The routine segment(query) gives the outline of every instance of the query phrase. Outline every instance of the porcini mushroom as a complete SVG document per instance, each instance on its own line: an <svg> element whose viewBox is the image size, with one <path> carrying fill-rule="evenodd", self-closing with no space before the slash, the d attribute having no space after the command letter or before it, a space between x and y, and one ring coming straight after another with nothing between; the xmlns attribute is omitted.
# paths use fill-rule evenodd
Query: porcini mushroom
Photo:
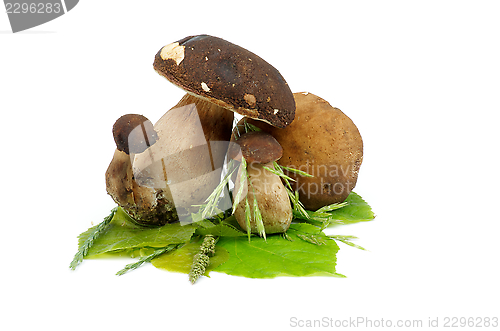
<svg viewBox="0 0 500 331"><path fill-rule="evenodd" d="M135 178L140 185L154 188L161 192L162 198L183 214L190 215L190 206L202 204L220 181L220 174L231 133L234 112L262 120L277 126L284 127L293 120L295 105L291 91L283 78L276 69L254 54L238 46L216 37L204 35L185 38L163 47L155 56L154 69L171 82L189 93L154 125L159 137L159 143L152 147L148 154L140 154L135 157L134 166Z"/></svg>
<svg viewBox="0 0 500 331"><path fill-rule="evenodd" d="M279 143L269 134L262 132L248 132L241 135L229 149L228 156L236 160L241 160L242 156L247 164L246 169L242 169L245 163L241 163L233 192L239 192L243 184L242 198L239 202L234 212L237 221L242 228L247 232L247 217L246 212L247 201L249 202L250 214L250 229L252 233L259 233L253 201L256 200L262 219L265 231L268 234L285 232L289 227L291 223L293 215L290 200L283 184L279 176L267 170L266 168L274 169L273 163L281 157L283 152ZM241 178L246 174L248 178Z"/></svg>
<svg viewBox="0 0 500 331"><path fill-rule="evenodd" d="M284 78L275 68L254 53L220 38L207 35L196 35L187 37L163 47L156 55L153 66L156 71L171 82L185 90L190 94L211 102L223 108L231 110L244 116L266 122L273 126L284 128L294 120L295 106L293 95Z"/></svg>
<svg viewBox="0 0 500 331"><path fill-rule="evenodd" d="M117 147L112 160L105 174L107 192L113 199L120 206L137 221L141 222L146 219L148 224L162 224L176 219L175 209L171 208L164 208L157 210L158 200L155 190L150 188L141 186L135 181L132 166L132 161L136 153L144 153L149 148L157 142L158 138L157 134L153 127L152 123L144 116L135 114L127 114L119 118L113 126L113 136Z"/></svg>
<svg viewBox="0 0 500 331"><path fill-rule="evenodd" d="M311 93L305 92L301 93L294 93L296 108L295 120L287 128L281 129L250 119L242 119L237 126L243 129L245 120L276 138L283 148L283 157L278 161L279 165L304 171L315 177L305 177L285 170L285 174L297 181L290 181L293 189L299 191L299 196L306 209L315 210L327 205L344 201L356 184L359 170L363 159L363 141L355 123L340 110L331 106L327 101Z"/></svg>
<svg viewBox="0 0 500 331"><path fill-rule="evenodd" d="M156 55L153 65L157 72L188 93L178 104L164 115L154 126L158 134L158 142L145 153L139 153L134 156L132 177L126 176L127 180L131 180L124 192L137 190L145 191L147 210L132 209L131 216L145 223L160 223L161 215L166 215L166 222L177 219L180 209L186 215L190 215L190 206L201 204L220 182L220 174L231 133L234 112L269 123L278 127L285 127L293 120L295 108L293 96L286 82L276 69L256 55L238 46L219 38L205 35L188 37L163 47ZM128 194L128 199L139 199L137 194Z"/></svg>
<svg viewBox="0 0 500 331"><path fill-rule="evenodd" d="M136 114L127 114L120 117L113 126L113 136L118 150L124 152L128 155L135 153L141 153L154 144L158 137L156 132L155 132L152 124L145 116Z"/></svg>

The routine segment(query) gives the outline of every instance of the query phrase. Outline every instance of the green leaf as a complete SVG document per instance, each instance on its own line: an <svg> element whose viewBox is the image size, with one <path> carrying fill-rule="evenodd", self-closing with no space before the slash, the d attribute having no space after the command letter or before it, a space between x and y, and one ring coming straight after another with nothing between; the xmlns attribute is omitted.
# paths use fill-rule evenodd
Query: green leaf
<svg viewBox="0 0 500 331"><path fill-rule="evenodd" d="M247 236L247 233L240 230L230 223L222 222L222 223L215 225L215 223L212 227L198 228L195 233L198 235L211 235L219 237L240 237ZM234 216L229 217L233 218Z"/></svg>
<svg viewBox="0 0 500 331"><path fill-rule="evenodd" d="M296 224L291 224L289 229L288 231L305 233L308 234L320 234L322 230L318 227L314 225L305 223L298 223Z"/></svg>
<svg viewBox="0 0 500 331"><path fill-rule="evenodd" d="M323 234L321 229L313 225L305 223L301 223L297 224L292 224L288 232L294 233L301 239L312 244L318 245L322 245L326 244L326 240L324 240L329 238Z"/></svg>
<svg viewBox="0 0 500 331"><path fill-rule="evenodd" d="M373 220L375 216L371 208L358 194L351 192L347 199L343 202L339 204L334 204L320 208L316 211L303 211L308 215L306 215L297 208L293 210L294 221L299 222L308 222L322 227L323 229L330 226L355 223Z"/></svg>
<svg viewBox="0 0 500 331"><path fill-rule="evenodd" d="M151 263L157 268L169 271L184 273L189 274L193 261L194 256L199 252L201 244L200 242L196 243L189 243L171 252L162 255L152 260ZM229 260L229 253L223 248L216 245L215 255L210 257L210 263L205 272L205 275L208 276L208 273L228 260Z"/></svg>
<svg viewBox="0 0 500 331"><path fill-rule="evenodd" d="M375 216L371 208L357 193L351 192L346 201L348 205L339 209L329 212L332 219L341 221L340 224L351 224L361 222L374 220Z"/></svg>
<svg viewBox="0 0 500 331"><path fill-rule="evenodd" d="M303 210L307 215L302 215L299 208L294 209L294 221L309 223L293 223L287 233L267 236L267 241L256 236L251 242L246 239L247 234L239 226L234 215L224 219L222 214L213 219L202 219L200 214L192 218L199 222L183 226L179 223L169 224L162 227L152 228L143 227L135 223L121 208L117 208L111 220L91 228L79 236L79 252L91 242L87 257L119 256L125 254L144 257L135 263L129 264L120 274L149 262L159 268L189 274L195 253L199 252L200 243L187 243L193 235L211 235L219 237L215 256L211 259L206 274L211 270L228 274L253 278L273 278L279 276L302 276L325 275L339 277L345 277L336 272L336 254L339 249L336 240L360 249L364 248L351 242L354 236L326 235L321 231L331 223L346 224L373 220L374 214L370 206L356 193L352 192L346 200L347 206L335 205L320 208L317 212ZM167 252L169 244L180 249L164 253L161 249ZM248 200L245 205L248 219L251 215ZM292 201L298 197L289 192ZM299 201L294 202L300 206Z"/></svg>
<svg viewBox="0 0 500 331"><path fill-rule="evenodd" d="M195 228L205 229L209 229L215 227L215 224L210 221L206 219L201 218L201 214L197 213L198 214L192 214L194 213L191 214L193 222L192 224L197 227Z"/></svg>
<svg viewBox="0 0 500 331"><path fill-rule="evenodd" d="M181 223L167 224L161 227L153 228L148 228L135 224L125 212L119 207L112 220L107 227L95 241L88 251L87 257L91 257L107 253L111 253L140 248L149 247L164 247L173 244L180 244L188 241L194 233L196 229L194 226L190 225L181 226ZM95 227L94 227L79 235L79 245L81 246L86 239Z"/></svg>
<svg viewBox="0 0 500 331"><path fill-rule="evenodd" d="M292 224L285 239L281 234L267 236L267 242L263 238L255 237L251 242L240 237L228 237L220 238L217 246L226 249L229 253L230 257L228 261L215 269L214 271L225 273L231 275L253 278L273 278L279 276L311 276L320 275L325 276L345 277L335 271L336 254L339 249L336 243L321 232L319 228L309 224ZM326 243L320 245L315 245L301 239L296 235L305 233L316 235Z"/></svg>

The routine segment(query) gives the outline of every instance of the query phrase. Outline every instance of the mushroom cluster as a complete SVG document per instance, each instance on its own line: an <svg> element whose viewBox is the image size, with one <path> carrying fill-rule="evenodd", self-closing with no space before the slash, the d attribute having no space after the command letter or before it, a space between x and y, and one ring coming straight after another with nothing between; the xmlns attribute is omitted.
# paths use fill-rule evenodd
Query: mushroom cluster
<svg viewBox="0 0 500 331"><path fill-rule="evenodd" d="M250 118L265 122L274 127L285 128L294 120L295 104L292 92L278 70L250 51L219 38L206 35L188 37L162 47L156 55L153 66L160 75L187 92L177 105L168 111L153 127L157 138L155 143L136 153L128 154L122 151L119 146L106 174L107 193L139 223L159 225L178 220L184 216L189 217L194 206L202 204L219 183L232 130L234 112Z"/></svg>
<svg viewBox="0 0 500 331"><path fill-rule="evenodd" d="M240 167L233 172L234 192L234 214L242 229L259 234L284 232L288 229L293 216L290 198L281 179L276 173L284 173L294 180L290 183L307 209L314 210L330 204L344 201L356 183L363 153L362 139L355 125L345 114L322 99L310 93L292 93L286 81L274 67L252 52L219 38L205 35L187 37L163 47L156 54L153 65L156 72L186 92L183 98L153 125L142 115L125 115L116 121L113 132L117 148L106 173L107 192L134 220L145 225L158 225L190 218L221 183L221 175L229 160ZM312 174L313 178L286 171L288 167ZM233 129L234 113L242 114L243 118ZM226 210L231 208L231 204L222 204L219 209ZM247 131L249 125L261 131Z"/></svg>

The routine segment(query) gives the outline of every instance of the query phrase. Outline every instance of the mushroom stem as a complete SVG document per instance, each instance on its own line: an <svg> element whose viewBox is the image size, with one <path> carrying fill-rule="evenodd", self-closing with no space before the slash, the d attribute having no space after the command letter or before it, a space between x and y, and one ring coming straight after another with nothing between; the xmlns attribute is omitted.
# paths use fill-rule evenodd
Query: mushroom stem
<svg viewBox="0 0 500 331"><path fill-rule="evenodd" d="M132 166L130 156L124 152L116 149L114 153L113 158L105 174L107 191L116 203L125 209L128 209L135 204L134 200L132 186L133 188L133 181Z"/></svg>
<svg viewBox="0 0 500 331"><path fill-rule="evenodd" d="M240 226L246 231L247 227L245 211L247 199L249 201L251 218L250 220L251 232L258 233L257 223L254 217L254 211L253 202L255 198L261 212L262 220L265 228L265 232L269 234L285 232L290 225L293 216L290 201L287 193L280 177L263 168L266 167L274 169L273 161L266 164L251 163L246 167L248 178L246 185L243 189L242 199L239 202L235 210L235 216ZM241 185L241 165L240 165L234 191L237 193Z"/></svg>
<svg viewBox="0 0 500 331"><path fill-rule="evenodd" d="M225 156L230 138L234 113L214 104L192 95L187 94L155 124L154 128L158 135L158 142L145 153L137 154L133 162L133 171L136 181L142 186L155 190L156 194L162 197L163 203L177 210L179 216L185 215L189 217L194 210L191 206L202 204L219 183ZM159 205L156 209L161 209Z"/></svg>

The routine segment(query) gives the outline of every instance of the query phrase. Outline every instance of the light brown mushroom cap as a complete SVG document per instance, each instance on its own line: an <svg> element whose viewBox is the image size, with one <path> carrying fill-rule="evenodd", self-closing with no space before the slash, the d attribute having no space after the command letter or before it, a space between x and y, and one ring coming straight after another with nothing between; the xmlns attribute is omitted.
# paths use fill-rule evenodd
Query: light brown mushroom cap
<svg viewBox="0 0 500 331"><path fill-rule="evenodd" d="M254 125L276 138L283 148L283 156L277 163L282 166L298 169L313 174L312 178L302 176L285 170L286 174L297 181L290 181L293 189L299 191L300 199L308 210L316 210L326 205L344 201L356 184L359 170L363 159L363 143L361 135L352 120L339 109L331 106L327 101L311 93L294 93L297 107L295 121L285 129L276 128L261 122L243 118L238 124L239 129L244 128L244 121Z"/></svg>
<svg viewBox="0 0 500 331"><path fill-rule="evenodd" d="M243 156L247 163L255 163L264 164L279 160L283 154L283 149L277 140L271 135L267 133L253 131L255 132L249 132L242 134L236 141L233 136L228 152L228 157L237 161L241 161L241 156Z"/></svg>
<svg viewBox="0 0 500 331"><path fill-rule="evenodd" d="M279 71L254 53L220 38L207 35L190 36L165 46L156 54L153 66L156 71L174 84L192 94L247 117L263 121L277 127L284 128L293 121L295 112L295 102L291 90Z"/></svg>

